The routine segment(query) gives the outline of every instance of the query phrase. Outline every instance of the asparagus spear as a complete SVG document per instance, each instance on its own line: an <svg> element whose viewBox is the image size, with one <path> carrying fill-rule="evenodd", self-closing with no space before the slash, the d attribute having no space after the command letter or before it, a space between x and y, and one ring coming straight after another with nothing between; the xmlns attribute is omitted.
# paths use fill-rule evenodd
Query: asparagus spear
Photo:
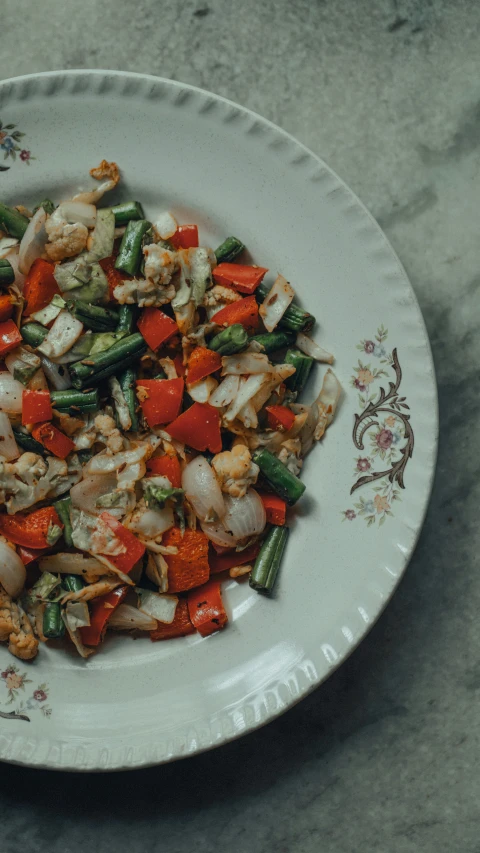
<svg viewBox="0 0 480 853"><path fill-rule="evenodd" d="M215 254L218 264L225 262L232 262L245 248L244 244L234 236L230 236L216 249Z"/></svg>
<svg viewBox="0 0 480 853"><path fill-rule="evenodd" d="M146 220L143 219L139 220L130 220L127 225L115 264L115 268L134 276L138 271L142 257L142 239L146 231L151 227L151 223Z"/></svg>
<svg viewBox="0 0 480 853"><path fill-rule="evenodd" d="M122 339L107 350L97 354L91 355L82 361L76 362L70 366L69 370L73 387L80 389L95 384L111 375L116 374L131 366L132 362L137 360L143 355L147 348L145 341L140 333L135 333Z"/></svg>
<svg viewBox="0 0 480 853"><path fill-rule="evenodd" d="M24 235L29 223L29 219L18 211L5 205L0 202L0 227L13 237L21 240Z"/></svg>
<svg viewBox="0 0 480 853"><path fill-rule="evenodd" d="M114 215L115 219L115 226L121 226L126 225L129 221L136 220L140 220L144 219L144 212L141 203L136 201L129 201L127 202L121 203L110 208Z"/></svg>
<svg viewBox="0 0 480 853"><path fill-rule="evenodd" d="M309 330L315 324L315 317L308 312L304 311L298 306L292 303L285 312L279 324L280 328L286 328L296 332ZM258 302L262 303L271 289L268 284L262 283L256 288L255 295Z"/></svg>
<svg viewBox="0 0 480 853"><path fill-rule="evenodd" d="M288 539L289 531L288 527L273 527L269 532L263 543L255 563L249 579L249 583L252 588L260 592L269 593L272 591L278 572L282 556Z"/></svg>
<svg viewBox="0 0 480 853"><path fill-rule="evenodd" d="M15 279L15 274L13 269L11 265L7 259L0 259L0 285L5 286L9 285L13 283Z"/></svg>
<svg viewBox="0 0 480 853"><path fill-rule="evenodd" d="M209 342L208 347L223 356L232 355L246 349L249 341L247 333L241 324L235 324L225 329L218 334Z"/></svg>
<svg viewBox="0 0 480 853"><path fill-rule="evenodd" d="M254 462L259 466L261 472L272 488L279 496L286 500L289 505L294 505L303 494L306 488L302 481L292 473L289 470L282 462L266 449L259 449L254 452L253 457Z"/></svg>

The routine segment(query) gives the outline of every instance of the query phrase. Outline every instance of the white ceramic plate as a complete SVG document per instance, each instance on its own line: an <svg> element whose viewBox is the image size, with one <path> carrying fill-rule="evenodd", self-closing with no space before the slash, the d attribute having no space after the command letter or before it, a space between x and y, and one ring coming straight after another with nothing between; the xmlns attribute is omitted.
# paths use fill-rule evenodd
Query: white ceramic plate
<svg viewBox="0 0 480 853"><path fill-rule="evenodd" d="M103 158L117 161L123 172L121 197L142 199L148 214L170 208L181 222L199 223L202 243L215 246L231 233L243 239L257 263L282 272L294 285L302 302L318 319L315 340L336 355L335 370L346 392L338 416L323 442L311 452L303 471L308 491L296 514L275 596L271 601L232 581L226 584L225 598L231 621L226 630L205 640L195 636L157 644L127 637L108 638L101 652L86 663L66 650L42 647L33 665L23 665L0 647L0 759L30 765L78 770L136 767L170 760L215 746L256 728L287 709L324 680L352 651L383 610L404 572L421 529L433 477L437 440L437 399L433 365L423 319L406 275L383 233L355 196L323 162L284 132L258 116L217 96L171 81L118 72L73 71L30 76L0 83L0 199L7 203L35 203L46 195L59 199L76 187L90 185L88 170ZM313 381L304 398L314 397ZM324 370L316 370L317 389Z"/></svg>

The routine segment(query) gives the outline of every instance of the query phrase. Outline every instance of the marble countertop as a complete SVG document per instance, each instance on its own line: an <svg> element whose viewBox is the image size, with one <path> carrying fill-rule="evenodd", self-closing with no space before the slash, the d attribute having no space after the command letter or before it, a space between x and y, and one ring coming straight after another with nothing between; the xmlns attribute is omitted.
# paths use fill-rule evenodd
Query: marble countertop
<svg viewBox="0 0 480 853"><path fill-rule="evenodd" d="M347 181L379 220L407 269L425 316L434 352L439 386L441 423L439 464L433 496L421 539L398 593L364 643L328 682L291 711L262 730L214 752L168 766L113 776L70 776L3 765L0 777L0 849L5 853L81 853L85 850L174 853L208 853L217 848L233 853L418 853L480 853L480 659L480 575L478 569L478 452L480 276L479 224L480 200L480 7L475 0L254 0L164 0L137 0L135 5L117 0L44 0L39 4L2 0L2 78L43 70L86 67L117 68L157 74L210 89L252 108L287 129L324 158Z"/></svg>

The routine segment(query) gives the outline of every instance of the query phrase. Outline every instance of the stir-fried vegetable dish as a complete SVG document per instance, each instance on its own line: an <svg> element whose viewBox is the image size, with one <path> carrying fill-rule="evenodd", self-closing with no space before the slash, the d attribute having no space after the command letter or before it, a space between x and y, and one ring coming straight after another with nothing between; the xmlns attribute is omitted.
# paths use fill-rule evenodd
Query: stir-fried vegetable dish
<svg viewBox="0 0 480 853"><path fill-rule="evenodd" d="M118 165L104 161L90 172L96 187L57 204L46 198L33 210L0 204L0 637L13 655L25 660L35 658L40 642L71 641L84 659L95 652L109 630L145 632L154 642L198 632L204 637L225 627L228 619L221 593L221 580L248 576L251 588L267 594L273 589L288 536L288 512L306 490L300 476L304 457L332 422L341 388L330 367L326 367L319 396L307 406L298 400L316 361L329 365L334 358L308 336L316 319L296 304L294 289L284 277L245 262L243 243L229 236L216 250L201 245L195 224L180 224L167 212L148 220L138 200L105 207L104 194L118 186Z"/></svg>

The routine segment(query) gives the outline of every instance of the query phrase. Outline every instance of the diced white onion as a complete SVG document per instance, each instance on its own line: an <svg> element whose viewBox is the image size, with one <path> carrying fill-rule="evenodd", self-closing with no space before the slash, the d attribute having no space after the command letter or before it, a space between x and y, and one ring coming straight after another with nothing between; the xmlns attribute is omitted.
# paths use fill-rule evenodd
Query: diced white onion
<svg viewBox="0 0 480 853"><path fill-rule="evenodd" d="M55 212L56 219L61 219L70 224L80 223L84 225L88 228L93 228L96 221L96 208L93 204L89 204L81 201L76 201L72 200L63 202L59 205Z"/></svg>
<svg viewBox="0 0 480 853"><path fill-rule="evenodd" d="M205 403L209 402L210 394L218 388L218 383L213 376L207 376L207 377L193 384L187 386L187 390L191 398L196 402L201 403Z"/></svg>
<svg viewBox="0 0 480 853"><path fill-rule="evenodd" d="M209 539L216 544L222 547L229 548L234 548L237 544L236 539L232 534L227 532L224 526L220 520L213 522L207 522L201 521L200 523L202 530Z"/></svg>
<svg viewBox="0 0 480 853"><path fill-rule="evenodd" d="M115 473L110 474L102 475L97 474L88 476L71 488L70 493L72 505L85 512L95 515L100 515L105 509L97 506L96 502L98 498L113 491L117 488L117 479Z"/></svg>
<svg viewBox="0 0 480 853"><path fill-rule="evenodd" d="M70 350L83 331L83 326L81 322L74 317L66 310L62 310L56 319L47 336L37 348L41 352L49 358L58 357Z"/></svg>
<svg viewBox="0 0 480 853"><path fill-rule="evenodd" d="M71 386L71 381L69 372L67 366L57 365L44 355L42 355L41 360L44 373L54 389L59 391L69 389Z"/></svg>
<svg viewBox="0 0 480 853"><path fill-rule="evenodd" d="M120 604L111 615L108 621L108 629L121 630L136 630L151 631L156 629L157 625L157 620L151 616L135 607L127 604Z"/></svg>
<svg viewBox="0 0 480 853"><path fill-rule="evenodd" d="M334 362L334 356L326 351L308 336L301 332L297 334L296 341L296 345L303 353L319 362L331 364Z"/></svg>
<svg viewBox="0 0 480 853"><path fill-rule="evenodd" d="M269 361L267 355L260 353L246 352L231 356L226 356L222 358L222 375L237 374L235 375L256 374L272 372L275 368Z"/></svg>
<svg viewBox="0 0 480 853"><path fill-rule="evenodd" d="M218 408L229 405L235 398L239 388L240 382L240 377L236 375L229 375L223 380L215 391L211 395L209 399L209 404Z"/></svg>
<svg viewBox="0 0 480 853"><path fill-rule="evenodd" d="M272 332L280 321L295 296L295 292L291 286L282 275L278 275L271 289L259 309L259 313L268 332Z"/></svg>
<svg viewBox="0 0 480 853"><path fill-rule="evenodd" d="M178 597L174 595L161 594L151 591L142 589L138 591L140 595L140 602L139 609L162 623L171 624L174 620L176 608L178 603Z"/></svg>
<svg viewBox="0 0 480 853"><path fill-rule="evenodd" d="M240 498L235 498L228 495L225 497L226 513L224 520L224 524L227 530L231 532L236 540L241 540L262 532L266 523L266 515L264 506L262 501L258 494L254 489L250 488L244 496Z"/></svg>
<svg viewBox="0 0 480 853"><path fill-rule="evenodd" d="M164 212L154 221L154 227L161 239L167 240L174 235L178 228L178 224L172 214L168 212Z"/></svg>
<svg viewBox="0 0 480 853"><path fill-rule="evenodd" d="M0 455L8 462L9 462L17 458L20 454L13 432L9 417L5 412L0 412Z"/></svg>
<svg viewBox="0 0 480 853"><path fill-rule="evenodd" d="M0 374L0 412L19 413L22 411L22 396L24 387L19 381L14 379L8 371L2 371Z"/></svg>
<svg viewBox="0 0 480 853"><path fill-rule="evenodd" d="M37 211L30 221L23 237L20 243L19 252L19 269L22 274L27 275L34 261L43 254L47 240L47 233L45 227L46 217L46 213L42 206Z"/></svg>
<svg viewBox="0 0 480 853"><path fill-rule="evenodd" d="M16 598L22 592L26 579L26 572L24 564L16 552L4 542L0 540L0 584L11 598Z"/></svg>
<svg viewBox="0 0 480 853"><path fill-rule="evenodd" d="M182 487L185 491L186 496L199 519L204 521L215 516L222 518L225 513L225 502L219 485L213 470L205 458L199 455L190 462L184 469L182 475Z"/></svg>

